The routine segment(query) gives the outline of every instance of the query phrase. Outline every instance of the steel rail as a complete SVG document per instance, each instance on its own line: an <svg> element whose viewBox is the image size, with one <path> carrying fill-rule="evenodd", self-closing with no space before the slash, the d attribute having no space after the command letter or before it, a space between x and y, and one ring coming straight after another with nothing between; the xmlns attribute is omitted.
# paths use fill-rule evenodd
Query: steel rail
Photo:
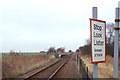
<svg viewBox="0 0 120 80"><path fill-rule="evenodd" d="M57 68L57 70L46 80L48 80L52 79L55 75L66 63L70 58L68 58L61 66Z"/></svg>
<svg viewBox="0 0 120 80"><path fill-rule="evenodd" d="M24 79L21 79L21 80L25 80L37 74L37 73L41 72L47 69L48 68L56 64L69 56L68 56L63 57L63 59L62 58L54 63L47 66L42 69L41 69L25 77ZM51 79L63 66L67 62L67 60L69 60L70 58L66 60L59 68L57 68L57 70L55 70L55 72L48 78L48 80ZM69 55L70 56L70 55Z"/></svg>

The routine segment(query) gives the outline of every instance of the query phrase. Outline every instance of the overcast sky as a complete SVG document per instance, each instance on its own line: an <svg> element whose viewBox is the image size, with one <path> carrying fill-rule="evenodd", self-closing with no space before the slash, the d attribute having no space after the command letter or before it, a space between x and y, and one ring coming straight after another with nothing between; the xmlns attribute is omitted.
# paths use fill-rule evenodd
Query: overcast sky
<svg viewBox="0 0 120 80"><path fill-rule="evenodd" d="M65 47L66 51L70 49L74 51L75 50L86 43L85 41L90 35L90 23L89 18L92 18L92 7L98 7L98 19L106 21L107 23L112 22L114 22L115 16L115 9L118 5L119 0L1 0L0 3L0 42L1 45L0 52L7 52L13 49L15 50L13 51L35 51L46 50L50 47L54 47L56 48L61 47Z"/></svg>

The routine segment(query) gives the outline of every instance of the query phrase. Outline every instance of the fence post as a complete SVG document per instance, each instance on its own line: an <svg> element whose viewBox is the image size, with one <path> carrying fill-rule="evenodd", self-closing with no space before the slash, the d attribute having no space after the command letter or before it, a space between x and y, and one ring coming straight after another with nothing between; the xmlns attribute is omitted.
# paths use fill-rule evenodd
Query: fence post
<svg viewBox="0 0 120 80"><path fill-rule="evenodd" d="M80 58L79 59L79 73L81 71L81 67Z"/></svg>
<svg viewBox="0 0 120 80"><path fill-rule="evenodd" d="M78 66L78 55L76 53L76 58L77 64Z"/></svg>
<svg viewBox="0 0 120 80"><path fill-rule="evenodd" d="M86 65L85 62L83 67L84 69L84 78L86 78L86 71L85 67L86 69Z"/></svg>
<svg viewBox="0 0 120 80"><path fill-rule="evenodd" d="M87 80L88 80L88 67L86 67L87 76Z"/></svg>
<svg viewBox="0 0 120 80"><path fill-rule="evenodd" d="M80 60L80 72L81 70L81 58Z"/></svg>
<svg viewBox="0 0 120 80"><path fill-rule="evenodd" d="M79 57L78 55L78 71L80 71L79 66L80 62Z"/></svg>

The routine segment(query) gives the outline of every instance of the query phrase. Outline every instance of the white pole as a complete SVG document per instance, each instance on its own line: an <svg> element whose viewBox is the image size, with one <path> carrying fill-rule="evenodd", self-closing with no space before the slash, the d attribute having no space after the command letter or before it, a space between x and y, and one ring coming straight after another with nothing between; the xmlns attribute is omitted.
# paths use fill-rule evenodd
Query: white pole
<svg viewBox="0 0 120 80"><path fill-rule="evenodd" d="M120 20L119 15L119 8L116 8L116 13L114 14L116 14L115 18L116 18L115 22L115 26L114 37L115 35L114 40L114 71L113 78L117 78L118 80L118 59L119 55L118 54L119 40L119 18Z"/></svg>
<svg viewBox="0 0 120 80"><path fill-rule="evenodd" d="M96 78L98 78L98 64L93 64L93 79ZM92 10L92 15L93 19L97 19L97 7L93 7Z"/></svg>

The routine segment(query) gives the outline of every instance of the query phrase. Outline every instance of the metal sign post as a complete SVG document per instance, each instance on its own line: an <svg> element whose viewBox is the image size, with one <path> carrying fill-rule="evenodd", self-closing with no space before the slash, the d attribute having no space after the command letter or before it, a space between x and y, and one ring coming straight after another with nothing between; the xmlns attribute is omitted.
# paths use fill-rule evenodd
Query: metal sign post
<svg viewBox="0 0 120 80"><path fill-rule="evenodd" d="M96 78L98 78L98 64L93 64L93 79ZM97 19L97 7L93 7L92 10L92 15L93 19Z"/></svg>
<svg viewBox="0 0 120 80"><path fill-rule="evenodd" d="M120 9L118 8L116 8L116 14L115 19L116 17L115 22L115 26L114 30L115 28L114 37L114 71L113 78L117 78L118 80L118 57L119 57L118 53L119 49L118 51L119 43L119 23L120 19L119 16L120 18L119 13Z"/></svg>
<svg viewBox="0 0 120 80"><path fill-rule="evenodd" d="M91 61L93 64L93 79L97 80L96 79L98 78L98 63L101 63L106 61L106 22L101 20L97 20L97 7L93 7L92 12L93 10L93 19L90 19L90 31L91 45Z"/></svg>

